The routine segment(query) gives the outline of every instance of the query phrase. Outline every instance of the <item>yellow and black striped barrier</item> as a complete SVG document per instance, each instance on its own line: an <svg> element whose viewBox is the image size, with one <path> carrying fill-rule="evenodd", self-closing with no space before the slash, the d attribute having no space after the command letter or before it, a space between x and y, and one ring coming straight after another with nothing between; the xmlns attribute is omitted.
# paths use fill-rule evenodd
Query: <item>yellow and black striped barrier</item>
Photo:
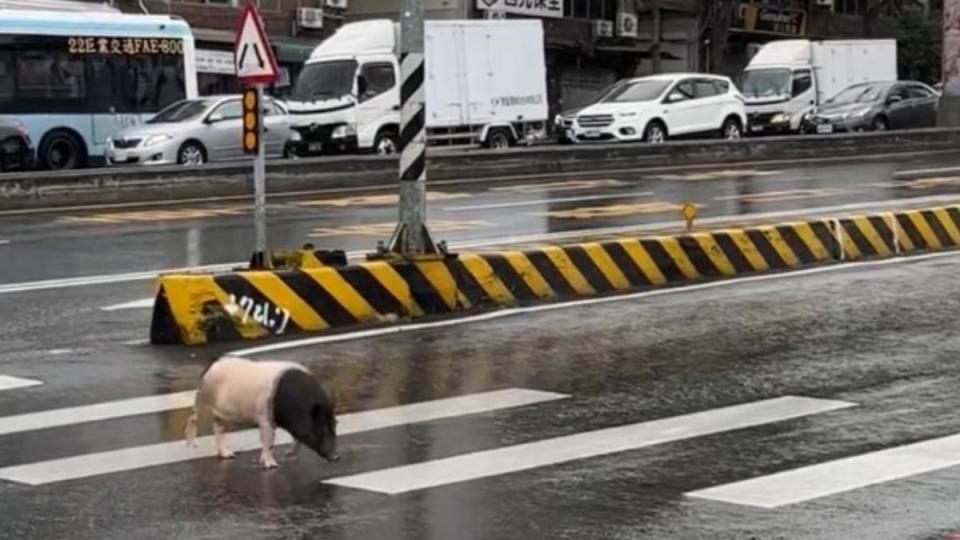
<svg viewBox="0 0 960 540"><path fill-rule="evenodd" d="M368 323L381 323L477 310L616 293L822 264L886 257L960 247L960 206L929 209L644 238L628 238L564 246L550 246L532 250L458 255L435 260L390 262L380 261L346 265L324 265L301 253L284 270L235 272L215 275L177 274L161 276L151 329L151 342L197 344L220 340L254 339Z"/></svg>

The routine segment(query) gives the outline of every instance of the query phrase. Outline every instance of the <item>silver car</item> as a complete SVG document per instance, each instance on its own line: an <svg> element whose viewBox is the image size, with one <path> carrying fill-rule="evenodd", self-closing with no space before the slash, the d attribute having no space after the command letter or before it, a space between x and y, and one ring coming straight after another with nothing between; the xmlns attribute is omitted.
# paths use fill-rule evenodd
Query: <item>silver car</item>
<svg viewBox="0 0 960 540"><path fill-rule="evenodd" d="M245 157L242 147L242 104L240 95L224 95L204 97L179 101L162 110L144 124L125 128L107 140L106 159L111 165L129 165L142 164L157 165L170 164L199 165L209 162L241 159ZM300 134L291 129L288 113L278 102L268 98L264 101L264 136L265 152L268 157L290 157L295 144L300 138Z"/></svg>

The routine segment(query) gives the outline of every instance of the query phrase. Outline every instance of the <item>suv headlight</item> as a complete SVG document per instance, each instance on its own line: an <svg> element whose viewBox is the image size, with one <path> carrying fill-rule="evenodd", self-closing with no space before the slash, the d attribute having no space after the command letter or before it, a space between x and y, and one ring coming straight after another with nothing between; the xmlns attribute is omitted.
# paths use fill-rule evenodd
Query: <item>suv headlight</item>
<svg viewBox="0 0 960 540"><path fill-rule="evenodd" d="M350 136L352 136L356 134L355 128L350 125L342 125L335 128L332 132L331 137L334 138L344 138Z"/></svg>
<svg viewBox="0 0 960 540"><path fill-rule="evenodd" d="M170 134L161 134L159 135L154 135L147 138L144 142L144 146L148 147L158 145L167 142L171 141L174 137Z"/></svg>

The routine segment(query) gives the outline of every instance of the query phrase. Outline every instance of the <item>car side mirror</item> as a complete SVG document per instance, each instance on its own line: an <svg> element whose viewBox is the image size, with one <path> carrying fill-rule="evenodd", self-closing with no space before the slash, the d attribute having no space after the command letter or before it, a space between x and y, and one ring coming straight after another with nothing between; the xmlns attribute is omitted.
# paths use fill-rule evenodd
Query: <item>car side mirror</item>
<svg viewBox="0 0 960 540"><path fill-rule="evenodd" d="M892 95L887 100L888 104L893 104L901 102L903 99L901 96L897 95Z"/></svg>
<svg viewBox="0 0 960 540"><path fill-rule="evenodd" d="M366 78L362 75L357 76L357 96L362 100L367 90L367 83Z"/></svg>
<svg viewBox="0 0 960 540"><path fill-rule="evenodd" d="M214 112L207 117L206 123L213 124L224 120L223 112Z"/></svg>
<svg viewBox="0 0 960 540"><path fill-rule="evenodd" d="M684 94L680 92L676 91L670 93L667 97L667 103L673 103L682 101L686 99Z"/></svg>

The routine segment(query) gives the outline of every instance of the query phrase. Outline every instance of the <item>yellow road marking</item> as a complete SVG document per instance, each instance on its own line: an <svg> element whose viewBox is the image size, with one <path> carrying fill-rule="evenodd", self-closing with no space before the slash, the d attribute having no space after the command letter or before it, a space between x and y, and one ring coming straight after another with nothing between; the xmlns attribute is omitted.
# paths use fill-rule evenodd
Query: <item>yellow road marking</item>
<svg viewBox="0 0 960 540"><path fill-rule="evenodd" d="M558 192L583 190L621 186L626 184L626 182L612 179L601 179L597 180L575 180L533 184L526 184L510 186L494 187L489 190L495 192L534 193L545 192Z"/></svg>
<svg viewBox="0 0 960 540"><path fill-rule="evenodd" d="M233 207L180 209L146 210L123 212L100 213L78 216L65 216L58 218L59 222L102 224L117 224L141 222L173 221L199 219L227 216L245 215L251 213L252 208L248 206L231 206Z"/></svg>
<svg viewBox="0 0 960 540"><path fill-rule="evenodd" d="M538 213L532 215L544 216L562 219L590 219L659 213L674 212L682 208L678 204L660 201L655 202L628 204L619 204L606 206L584 207L567 210L562 210Z"/></svg>
<svg viewBox="0 0 960 540"><path fill-rule="evenodd" d="M725 196L714 198L718 201L737 201L755 203L765 203L804 199L828 197L835 196L844 193L840 189L799 189L797 190L790 190L767 192L753 194Z"/></svg>
<svg viewBox="0 0 960 540"><path fill-rule="evenodd" d="M355 206L387 206L399 204L399 194L382 194L380 195L366 195L336 198L330 199L319 199L293 202L292 205L306 207L328 207L345 208ZM470 197L470 194L463 193L427 192L426 199L428 202L449 200Z"/></svg>

